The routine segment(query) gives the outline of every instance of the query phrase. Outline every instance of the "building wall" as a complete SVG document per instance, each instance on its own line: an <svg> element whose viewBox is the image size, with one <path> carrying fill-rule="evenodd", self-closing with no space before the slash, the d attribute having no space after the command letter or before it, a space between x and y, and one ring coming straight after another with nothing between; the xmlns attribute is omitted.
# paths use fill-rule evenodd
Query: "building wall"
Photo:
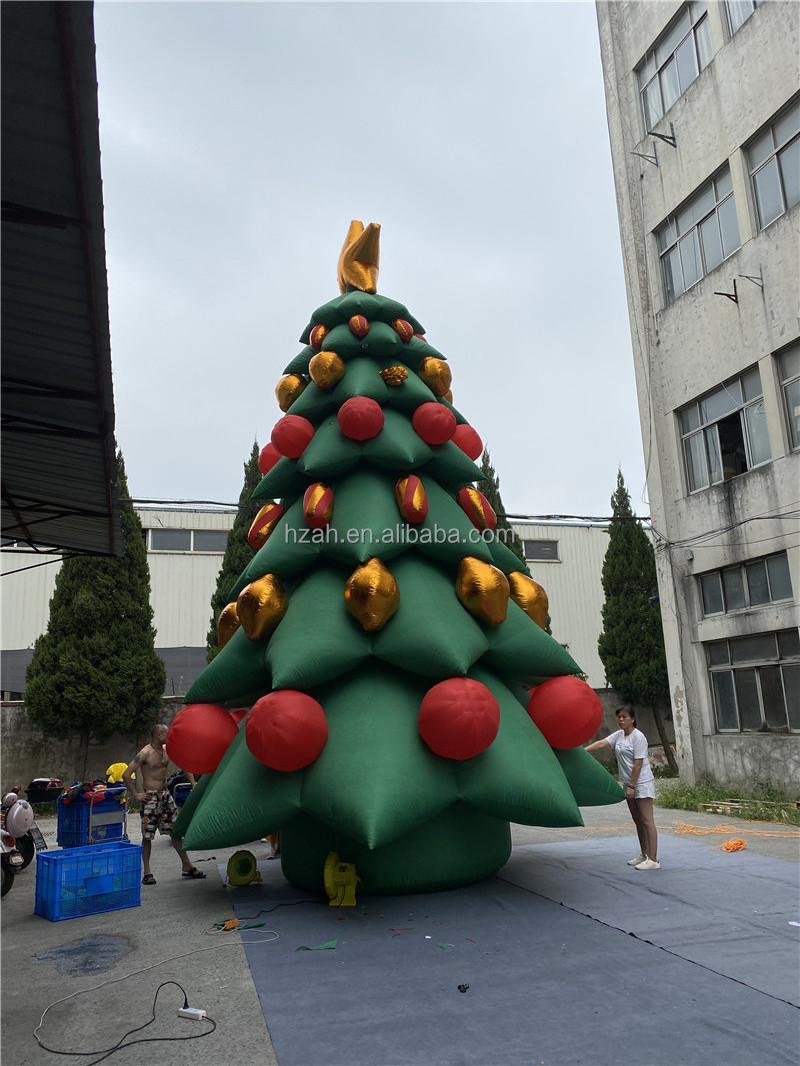
<svg viewBox="0 0 800 1066"><path fill-rule="evenodd" d="M732 36L723 2L706 5L713 59L656 124L652 132L676 138L674 146L644 132L636 68L684 5L677 3L599 2L597 11L643 441L648 463L648 486L681 773L691 779L705 773L726 780L747 778L754 762L771 770L772 779L796 780L800 741L796 734L720 733L718 727L704 644L710 640L797 629L800 565L796 518L800 501L800 454L791 450L777 373L776 352L798 338L798 236L800 209L796 204L763 230L759 230L746 145L800 89L798 62L800 5L779 0L763 3ZM771 460L709 488L691 492L685 469L678 409L754 365L759 369ZM670 304L665 298L655 230L725 165L730 171L741 247ZM697 575L748 561L786 550L793 582L793 599L771 606L704 617ZM735 280L738 303L719 293L733 293ZM657 157L658 166L642 156Z"/></svg>
<svg viewBox="0 0 800 1066"><path fill-rule="evenodd" d="M532 577L543 586L548 596L552 636L564 645L586 675L591 686L598 689L605 686L605 672L597 650L598 638L602 630L602 609L604 598L601 581L602 566L608 544L608 524L546 523L513 523L513 528L522 541L558 541L558 559L553 561L526 560Z"/></svg>
<svg viewBox="0 0 800 1066"><path fill-rule="evenodd" d="M214 592L224 552L224 541L235 517L236 511L168 510L142 507L137 509L144 531L165 529L219 531L220 549L212 551L147 550L151 584L150 601L154 611L155 645L157 652L172 649L205 649L211 617L210 601ZM38 636L46 630L50 603L61 562L53 561L41 566L34 565L43 561L43 556L29 549L9 551L5 548L0 555L3 577L2 618L2 651L29 652ZM173 665L186 675L181 656L166 656L169 674ZM189 675L174 679L184 692L193 679ZM167 691L171 691L172 679L168 677ZM11 686L3 682L3 691L9 691Z"/></svg>

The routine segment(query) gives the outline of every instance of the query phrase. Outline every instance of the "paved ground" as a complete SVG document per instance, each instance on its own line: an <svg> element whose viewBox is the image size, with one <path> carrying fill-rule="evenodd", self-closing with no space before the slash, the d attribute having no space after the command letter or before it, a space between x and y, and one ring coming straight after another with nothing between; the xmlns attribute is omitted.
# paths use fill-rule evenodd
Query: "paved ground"
<svg viewBox="0 0 800 1066"><path fill-rule="evenodd" d="M158 1036L169 1040L123 1048L110 1059L117 1066L175 1066L197 1060L215 1066L252 1062L267 1065L278 1063L238 933L218 933L214 924L232 917L232 893L241 900L248 889L226 887L218 871L236 848L194 853L193 858L208 875L205 881L191 882L181 878L179 862L167 840L159 838L153 848L153 868L158 885L142 888L142 906L59 922L50 922L34 914L36 864L20 875L2 903L2 1061L5 1066L96 1062L130 1030L149 1022L158 986L155 1022L126 1041ZM656 822L662 835L689 831L711 849L734 837L744 839L750 851L797 864L800 859L800 840L796 830L767 823L743 822L720 816L656 808ZM512 834L516 846L629 836L635 851L635 839L624 803L615 806L583 809L586 828L559 830L516 825ZM191 1040L212 1025L178 1018L177 1009L183 1005L183 993L176 984L186 991L190 1005L205 1009L218 1027L209 1036ZM268 845L258 842L247 846L259 861L267 859ZM55 844L55 818L40 823L48 842ZM139 842L138 818L131 819L130 839ZM41 1049L33 1035L44 1014L38 1038L56 1054ZM273 936L267 926L248 935ZM268 924L280 929L280 910ZM65 1052L87 1054L79 1060Z"/></svg>

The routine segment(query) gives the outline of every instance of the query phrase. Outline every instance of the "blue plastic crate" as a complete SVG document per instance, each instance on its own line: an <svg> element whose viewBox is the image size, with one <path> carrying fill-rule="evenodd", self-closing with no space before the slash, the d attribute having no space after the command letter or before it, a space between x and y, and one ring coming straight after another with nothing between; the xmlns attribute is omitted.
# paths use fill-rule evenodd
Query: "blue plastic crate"
<svg viewBox="0 0 800 1066"><path fill-rule="evenodd" d="M103 844L72 848L65 851L42 851L37 854L36 876L35 913L52 921L57 921L141 905L141 846L127 841L117 841Z"/></svg>
<svg viewBox="0 0 800 1066"><path fill-rule="evenodd" d="M64 848L83 846L92 843L109 842L122 839L127 800L127 790L124 785L117 787L108 787L100 797L96 794L88 799L86 794L79 794L71 798L63 796L58 799L57 812L57 843ZM94 818L118 815L118 820L94 825Z"/></svg>

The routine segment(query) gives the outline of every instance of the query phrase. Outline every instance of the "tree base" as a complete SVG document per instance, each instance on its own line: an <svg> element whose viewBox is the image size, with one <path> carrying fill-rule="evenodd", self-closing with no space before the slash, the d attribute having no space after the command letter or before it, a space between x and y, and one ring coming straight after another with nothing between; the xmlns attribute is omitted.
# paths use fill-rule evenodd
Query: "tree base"
<svg viewBox="0 0 800 1066"><path fill-rule="evenodd" d="M305 891L324 892L323 872L328 853L336 852L342 862L354 863L359 880L357 894L377 895L431 892L459 887L479 881L493 875L507 862L511 852L510 824L459 802L405 836L387 845L373 849L302 812L281 830L281 856L283 873L294 886Z"/></svg>

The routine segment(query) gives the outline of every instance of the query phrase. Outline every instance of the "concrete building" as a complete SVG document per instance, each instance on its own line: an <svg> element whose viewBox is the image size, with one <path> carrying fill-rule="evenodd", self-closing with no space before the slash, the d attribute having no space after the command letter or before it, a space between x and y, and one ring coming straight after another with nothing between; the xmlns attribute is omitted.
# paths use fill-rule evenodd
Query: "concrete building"
<svg viewBox="0 0 800 1066"><path fill-rule="evenodd" d="M633 347L679 762L686 779L705 774L727 781L771 780L795 786L800 778L800 547L800 352L798 242L800 187L800 6L791 0L650 3L601 1L596 5Z"/></svg>

